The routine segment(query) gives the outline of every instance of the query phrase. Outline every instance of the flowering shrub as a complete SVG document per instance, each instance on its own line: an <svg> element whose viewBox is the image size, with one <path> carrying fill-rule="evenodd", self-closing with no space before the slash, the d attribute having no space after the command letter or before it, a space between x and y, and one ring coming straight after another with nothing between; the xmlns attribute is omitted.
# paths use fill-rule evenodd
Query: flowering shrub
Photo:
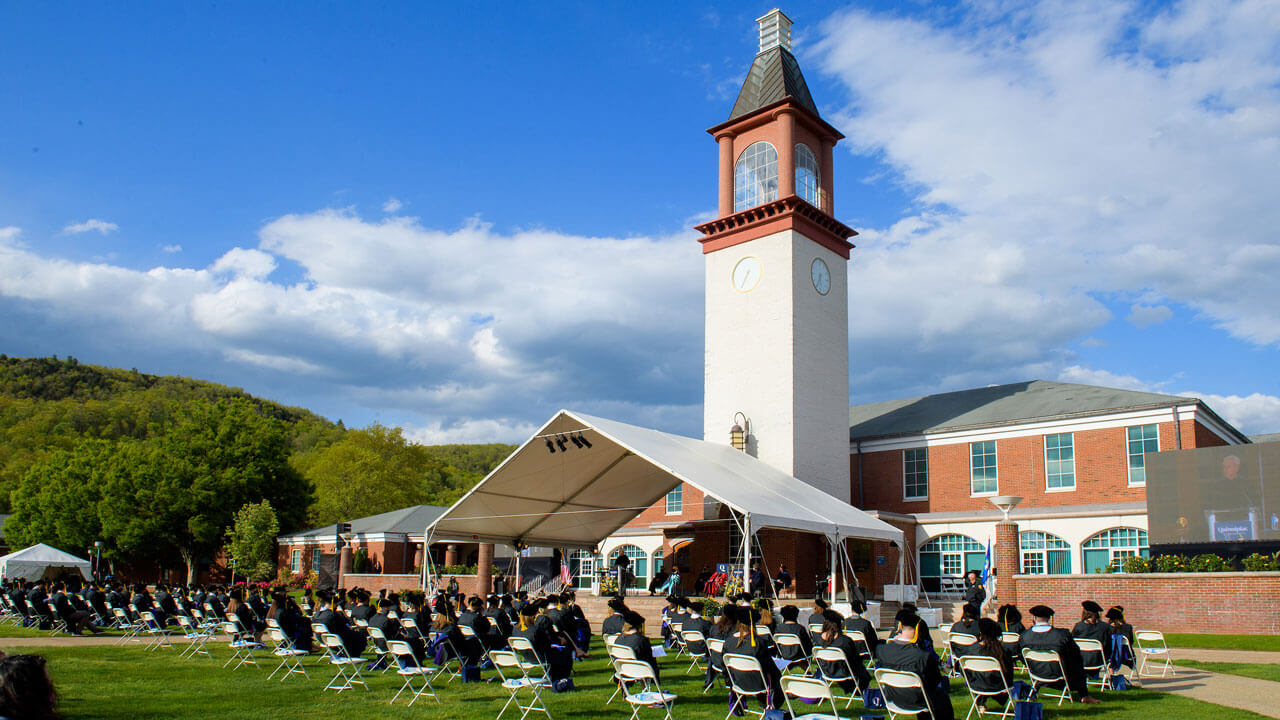
<svg viewBox="0 0 1280 720"><path fill-rule="evenodd" d="M1252 554L1242 559L1244 569L1248 571L1271 571L1280 570L1280 552L1273 555L1267 555L1259 553Z"/></svg>
<svg viewBox="0 0 1280 720"><path fill-rule="evenodd" d="M1152 562L1149 558L1139 555L1125 557L1120 568L1126 573L1146 573L1152 571Z"/></svg>

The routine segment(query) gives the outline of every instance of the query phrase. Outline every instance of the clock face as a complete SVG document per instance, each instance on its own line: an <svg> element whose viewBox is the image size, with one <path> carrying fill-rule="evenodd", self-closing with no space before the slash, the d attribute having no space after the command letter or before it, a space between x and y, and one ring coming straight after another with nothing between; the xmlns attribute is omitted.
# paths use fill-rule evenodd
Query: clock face
<svg viewBox="0 0 1280 720"><path fill-rule="evenodd" d="M756 286L761 278L762 268L760 260L753 256L747 256L738 261L732 271L732 283L735 289L741 292L748 292Z"/></svg>
<svg viewBox="0 0 1280 720"><path fill-rule="evenodd" d="M830 290L831 284L831 278L829 268L823 260L819 258L813 261L811 268L811 275L814 288L820 294L826 296Z"/></svg>

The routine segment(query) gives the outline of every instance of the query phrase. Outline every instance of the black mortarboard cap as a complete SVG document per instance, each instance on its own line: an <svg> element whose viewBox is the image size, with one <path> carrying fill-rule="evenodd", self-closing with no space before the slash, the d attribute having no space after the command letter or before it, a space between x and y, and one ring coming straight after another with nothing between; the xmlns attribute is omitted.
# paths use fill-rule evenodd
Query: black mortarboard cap
<svg viewBox="0 0 1280 720"><path fill-rule="evenodd" d="M1037 605L1030 608L1029 611L1032 616L1038 618L1052 618L1055 614L1053 609L1044 605Z"/></svg>
<svg viewBox="0 0 1280 720"><path fill-rule="evenodd" d="M1099 604L1091 600L1087 600L1082 602L1083 609L1090 612L1100 613L1104 610Z"/></svg>

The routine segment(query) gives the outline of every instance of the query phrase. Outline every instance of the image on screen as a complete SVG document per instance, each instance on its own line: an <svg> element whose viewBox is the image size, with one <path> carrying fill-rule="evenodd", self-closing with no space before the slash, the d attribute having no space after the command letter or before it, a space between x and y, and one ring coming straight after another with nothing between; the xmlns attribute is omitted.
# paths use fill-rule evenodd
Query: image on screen
<svg viewBox="0 0 1280 720"><path fill-rule="evenodd" d="M1257 444L1152 453L1146 455L1146 484L1151 544L1176 544L1267 541L1280 540L1280 443Z"/></svg>

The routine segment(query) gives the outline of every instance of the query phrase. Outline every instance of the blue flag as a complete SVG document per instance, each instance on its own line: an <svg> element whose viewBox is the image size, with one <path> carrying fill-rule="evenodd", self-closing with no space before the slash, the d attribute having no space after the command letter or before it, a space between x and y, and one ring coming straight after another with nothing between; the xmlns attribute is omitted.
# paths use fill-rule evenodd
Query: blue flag
<svg viewBox="0 0 1280 720"><path fill-rule="evenodd" d="M985 586L988 582L991 572L993 560L992 545L989 538L986 550L984 567L982 573L982 582Z"/></svg>

